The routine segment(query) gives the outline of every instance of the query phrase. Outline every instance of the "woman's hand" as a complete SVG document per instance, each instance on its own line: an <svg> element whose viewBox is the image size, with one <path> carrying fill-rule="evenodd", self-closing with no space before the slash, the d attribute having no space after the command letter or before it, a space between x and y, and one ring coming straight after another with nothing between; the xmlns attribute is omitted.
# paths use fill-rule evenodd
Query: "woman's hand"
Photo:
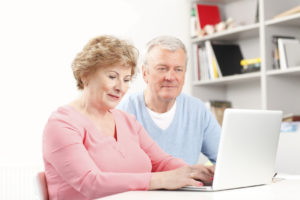
<svg viewBox="0 0 300 200"><path fill-rule="evenodd" d="M190 166L186 166L173 170L162 172L158 172L152 173L152 176L150 182L149 190L160 189L170 189L168 190L177 189L186 186L199 186L197 187L203 186L203 182L207 183L212 181L214 173L214 167L206 167L202 165L196 164L197 165Z"/></svg>

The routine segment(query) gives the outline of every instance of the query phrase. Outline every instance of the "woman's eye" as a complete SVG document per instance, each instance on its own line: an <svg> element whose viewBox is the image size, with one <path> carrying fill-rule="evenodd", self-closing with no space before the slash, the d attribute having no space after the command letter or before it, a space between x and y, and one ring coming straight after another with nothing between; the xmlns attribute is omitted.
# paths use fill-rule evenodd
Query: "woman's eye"
<svg viewBox="0 0 300 200"><path fill-rule="evenodd" d="M165 68L158 68L159 71L163 71L167 69Z"/></svg>
<svg viewBox="0 0 300 200"><path fill-rule="evenodd" d="M125 80L123 81L127 83L131 81L131 77L128 77L124 79Z"/></svg>
<svg viewBox="0 0 300 200"><path fill-rule="evenodd" d="M110 80L111 79L115 79L117 77L113 75L109 75Z"/></svg>

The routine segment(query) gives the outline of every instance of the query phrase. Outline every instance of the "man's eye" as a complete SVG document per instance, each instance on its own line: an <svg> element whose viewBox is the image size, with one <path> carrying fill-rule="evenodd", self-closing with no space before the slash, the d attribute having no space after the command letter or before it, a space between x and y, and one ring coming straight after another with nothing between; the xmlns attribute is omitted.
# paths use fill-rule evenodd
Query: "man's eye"
<svg viewBox="0 0 300 200"><path fill-rule="evenodd" d="M111 79L115 79L117 77L113 75L109 75L110 80Z"/></svg>
<svg viewBox="0 0 300 200"><path fill-rule="evenodd" d="M178 72L182 72L184 70L180 68L179 68L175 70Z"/></svg>
<svg viewBox="0 0 300 200"><path fill-rule="evenodd" d="M167 69L165 68L161 68L163 67L157 69L160 71L165 71Z"/></svg>

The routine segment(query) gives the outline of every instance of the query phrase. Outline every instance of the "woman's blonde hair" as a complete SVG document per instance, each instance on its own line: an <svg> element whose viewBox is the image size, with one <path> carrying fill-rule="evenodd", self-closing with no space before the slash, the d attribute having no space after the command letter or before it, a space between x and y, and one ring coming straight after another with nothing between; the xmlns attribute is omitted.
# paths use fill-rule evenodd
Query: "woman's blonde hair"
<svg viewBox="0 0 300 200"><path fill-rule="evenodd" d="M88 76L94 72L100 67L107 67L112 66L117 64L122 65L126 67L131 67L131 75L134 76L136 72L136 68L138 55L138 50L131 44L125 40L121 40L113 36L107 35L99 36L90 40L85 46L81 52L77 54L72 64L72 68L74 76L76 80L78 89L84 89L84 84L81 77Z"/></svg>

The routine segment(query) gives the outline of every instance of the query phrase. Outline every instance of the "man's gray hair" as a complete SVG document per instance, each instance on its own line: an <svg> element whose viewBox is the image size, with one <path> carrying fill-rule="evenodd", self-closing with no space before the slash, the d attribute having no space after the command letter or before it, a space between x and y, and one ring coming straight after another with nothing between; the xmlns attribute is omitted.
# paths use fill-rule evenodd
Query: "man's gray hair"
<svg viewBox="0 0 300 200"><path fill-rule="evenodd" d="M144 50L142 63L146 66L148 62L149 53L153 47L158 46L164 49L172 51L175 51L181 48L184 51L186 59L186 65L187 63L187 53L186 48L182 41L179 39L175 37L171 36L159 36L157 37L156 37L147 43L145 50Z"/></svg>

